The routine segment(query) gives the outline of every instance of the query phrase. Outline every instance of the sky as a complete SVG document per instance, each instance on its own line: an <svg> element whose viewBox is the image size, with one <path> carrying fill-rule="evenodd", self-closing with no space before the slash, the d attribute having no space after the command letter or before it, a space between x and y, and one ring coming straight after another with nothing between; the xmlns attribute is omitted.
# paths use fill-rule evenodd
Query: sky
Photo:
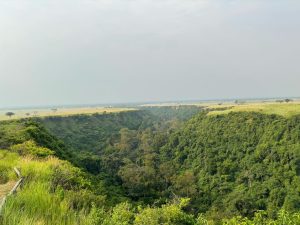
<svg viewBox="0 0 300 225"><path fill-rule="evenodd" d="M71 104L83 104L145 102L186 100L223 99L300 96L300 0L295 0L0 0L0 107L33 106Z"/></svg>

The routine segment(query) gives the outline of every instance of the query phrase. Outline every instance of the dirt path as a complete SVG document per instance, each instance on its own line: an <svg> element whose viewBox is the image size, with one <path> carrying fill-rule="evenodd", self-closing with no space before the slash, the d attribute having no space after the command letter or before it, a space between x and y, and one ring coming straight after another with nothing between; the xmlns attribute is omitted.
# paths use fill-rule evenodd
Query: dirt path
<svg viewBox="0 0 300 225"><path fill-rule="evenodd" d="M0 184L0 200L1 202L2 198L6 196L12 189L16 183L15 181L10 181L5 184Z"/></svg>

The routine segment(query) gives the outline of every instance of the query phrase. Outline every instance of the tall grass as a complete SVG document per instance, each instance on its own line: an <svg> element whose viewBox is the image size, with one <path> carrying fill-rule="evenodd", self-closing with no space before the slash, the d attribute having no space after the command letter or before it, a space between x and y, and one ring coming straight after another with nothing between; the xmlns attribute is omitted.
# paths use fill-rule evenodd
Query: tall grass
<svg viewBox="0 0 300 225"><path fill-rule="evenodd" d="M244 111L258 112L266 114L274 114L283 116L288 117L294 116L300 114L300 103L298 102L293 102L291 103L247 103L240 105L227 104L221 105L211 105L207 108L209 108L213 110L209 112L209 115L214 115L227 114L231 112L246 112Z"/></svg>
<svg viewBox="0 0 300 225"><path fill-rule="evenodd" d="M47 183L37 182L31 182L24 187L22 191L18 192L16 196L8 199L6 206L3 213L3 219L2 223L6 225L30 225L41 224L50 225L55 224L59 225L78 224L85 224L86 217L83 211L78 213L71 209L70 210L68 199L63 198L59 192L50 193L49 186Z"/></svg>
<svg viewBox="0 0 300 225"><path fill-rule="evenodd" d="M25 178L25 182L21 190L18 191L17 194L8 198L0 220L0 225L73 225L77 224L81 225L92 224L89 213L90 209L89 208L76 210L71 207L72 199L72 195L67 193L68 191L61 188L52 189L52 183L55 169L61 167L65 170L75 170L70 164L53 157L42 159L29 156L21 157L13 153L7 151L1 150L0 155L0 173L5 175L7 180L16 179L16 176L13 171L13 167L18 167ZM69 171L69 175L73 171Z"/></svg>
<svg viewBox="0 0 300 225"><path fill-rule="evenodd" d="M17 177L13 169L13 168L17 163L19 159L19 157L18 155L4 150L0 150L0 162L1 160L0 167L0 185L3 184L4 184L11 180L16 180L17 178Z"/></svg>

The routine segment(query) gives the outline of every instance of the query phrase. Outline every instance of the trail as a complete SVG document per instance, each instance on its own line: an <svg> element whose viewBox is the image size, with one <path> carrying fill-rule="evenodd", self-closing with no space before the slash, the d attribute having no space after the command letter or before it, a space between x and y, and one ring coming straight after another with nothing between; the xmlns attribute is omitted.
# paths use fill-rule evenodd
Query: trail
<svg viewBox="0 0 300 225"><path fill-rule="evenodd" d="M10 181L5 184L1 184L0 187L0 203L4 197L10 192L17 182L15 181Z"/></svg>
<svg viewBox="0 0 300 225"><path fill-rule="evenodd" d="M10 181L5 184L1 184L0 187L0 214L2 214L2 211L6 202L6 198L11 195L15 193L21 184L23 180L23 179L19 170L15 167L14 166L14 170L17 175L20 179L17 181Z"/></svg>

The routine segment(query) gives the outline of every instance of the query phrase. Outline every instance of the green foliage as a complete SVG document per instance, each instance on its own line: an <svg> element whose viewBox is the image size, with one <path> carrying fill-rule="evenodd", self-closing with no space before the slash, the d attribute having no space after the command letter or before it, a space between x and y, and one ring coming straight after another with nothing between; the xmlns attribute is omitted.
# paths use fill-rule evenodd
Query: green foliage
<svg viewBox="0 0 300 225"><path fill-rule="evenodd" d="M297 213L291 213L284 210L280 210L277 215L276 219L272 219L268 218L266 212L262 211L255 213L255 215L252 219L244 218L240 216L229 219L224 219L222 223L222 224L227 225L295 225L300 224L300 215L297 211Z"/></svg>
<svg viewBox="0 0 300 225"><path fill-rule="evenodd" d="M198 113L202 110L203 110L203 107L192 105L183 105L179 106L161 106L147 107L143 107L142 109L150 112L154 115L161 121L165 121L172 120L176 119L184 121L189 119Z"/></svg>
<svg viewBox="0 0 300 225"><path fill-rule="evenodd" d="M14 198L9 199L5 208L3 215L3 224L64 224L64 221L68 221L67 224L74 224L76 220L75 214L69 208L66 200L61 201L60 196L56 194L51 194L46 184L38 182L32 182L25 186L22 191L17 194Z"/></svg>
<svg viewBox="0 0 300 225"><path fill-rule="evenodd" d="M4 150L0 150L0 185L3 184L7 183L10 180L14 180L17 178L15 172L13 171L13 167L14 167L18 159L18 155L16 154L12 154L9 152Z"/></svg>
<svg viewBox="0 0 300 225"><path fill-rule="evenodd" d="M54 190L59 187L60 187L66 190L78 190L89 187L90 186L90 182L85 178L85 175L80 169L73 166L69 163L65 162L63 162L52 167L53 175L52 174L51 184L51 188Z"/></svg>
<svg viewBox="0 0 300 225"><path fill-rule="evenodd" d="M192 215L189 215L182 211L183 207L187 206L189 200L187 199L181 199L176 203L163 205L163 206L159 208L158 207L152 208L154 207L147 207L143 209L141 209L139 213L135 218L134 224L139 225L155 225L159 224L170 225L189 225L196 224L196 221Z"/></svg>
<svg viewBox="0 0 300 225"><path fill-rule="evenodd" d="M55 155L61 158L70 160L73 156L64 144L64 143L54 136L49 133L45 128L38 123L34 122L30 119L22 119L24 120L4 121L0 121L0 149L7 149L14 145L21 144L27 141L33 141L37 145L41 147L47 148L53 151Z"/></svg>
<svg viewBox="0 0 300 225"><path fill-rule="evenodd" d="M126 225L132 224L132 222L134 218L134 214L132 208L132 207L129 203L125 202L126 203L121 203L113 208L112 212L110 215L109 219L106 219L104 223L104 224L111 225L115 224Z"/></svg>
<svg viewBox="0 0 300 225"><path fill-rule="evenodd" d="M133 129L137 129L141 126L148 126L150 115L142 111L131 111L129 112L125 112L110 114L77 115L65 117L49 117L37 119L39 121L54 135L59 138L62 139L67 146L77 151L84 151L98 153L111 142L113 142L118 136L120 129L124 128Z"/></svg>
<svg viewBox="0 0 300 225"><path fill-rule="evenodd" d="M291 211L299 209L299 177L300 129L300 116L295 116L290 118L256 113L231 113L227 115L209 116L200 114L192 119L179 131L171 136L168 144L161 148L161 156L164 161L170 161L176 166L176 179L170 187L174 188L175 194L184 195L181 190L180 184L188 183L180 180L183 171L193 171L195 178L187 187L196 186L196 192L192 197L192 203L195 210L208 213L208 215L216 219L238 215L252 217L257 210L266 210L269 217L274 217L279 209L283 207Z"/></svg>
<svg viewBox="0 0 300 225"><path fill-rule="evenodd" d="M37 224L86 224L85 220L88 215L88 210L94 199L88 198L84 201L90 201L89 203L85 203L75 209L74 202L77 196L72 195L76 190L76 186L68 190L58 185L57 188L53 189L52 182L55 176L54 169L58 166L65 167L64 164L67 164L66 170L78 170L67 163L59 160L56 158L50 158L44 159L20 156L18 157L13 153L5 151L1 159L11 171L14 166L19 167L22 174L25 178L22 189L18 191L16 195L8 198L0 222L0 224L10 225L22 224L20 225ZM78 172L76 179L81 181L84 179ZM84 192L83 187L80 193ZM86 193L84 196L88 196Z"/></svg>
<svg viewBox="0 0 300 225"><path fill-rule="evenodd" d="M1 183L18 179L13 170L14 166L19 168L25 180L23 184L22 190L18 191L17 195L8 198L1 218L0 219L0 224L11 225L22 224L20 225L37 224L87 224L92 204L103 207L105 203L105 196L97 195L92 192L90 177L79 169L75 167L68 162L60 160L54 157L54 151L42 146L38 145L32 134L32 129L37 135L40 127L33 123L25 121L12 121L12 124L4 122L0 124L3 128L0 140L9 150L0 150L0 165ZM41 131L44 137L51 137L47 140L41 140L45 143L55 146L56 140L43 129Z"/></svg>
<svg viewBox="0 0 300 225"><path fill-rule="evenodd" d="M41 147L37 146L35 142L31 140L30 140L21 144L13 145L10 149L15 152L16 152L21 155L30 155L40 157L46 157L52 155L54 155L54 151L47 149L49 148Z"/></svg>
<svg viewBox="0 0 300 225"><path fill-rule="evenodd" d="M1 121L0 124L0 149L4 149L14 144L18 144L22 143L27 140L28 140L29 136L27 132L26 131L27 128L26 128L25 124L18 121L11 121L7 122Z"/></svg>
<svg viewBox="0 0 300 225"><path fill-rule="evenodd" d="M62 159L66 159L71 161L74 156L61 140L60 140L55 136L50 134L40 123L34 122L34 121L30 119L31 120L23 120L18 123L20 123L24 126L26 127L25 131L28 137L27 139L31 139L35 141L38 145L52 150L53 151L54 151L56 156Z"/></svg>
<svg viewBox="0 0 300 225"><path fill-rule="evenodd" d="M129 112L130 115L118 114L112 120L111 115L95 116L91 118L84 118L50 119L46 122L60 131L60 135L66 135L62 129L74 129L74 134L67 133L68 137L62 136L66 143L82 135L85 145L93 138L92 144L96 146L97 140L103 144L96 147L96 154L81 154L81 164L95 174L105 174L107 183L112 187L112 191L121 186L123 190L119 191L134 201L141 201L147 204L152 204L158 200L161 204L174 195L191 198L191 205L186 209L194 213L206 213L208 217L220 221L223 217L242 216L253 217L258 210L265 210L270 218L275 218L277 211L283 207L289 211L298 210L300 201L298 188L300 180L298 179L299 171L300 142L299 137L299 116L287 118L251 112L230 113L225 115L208 116L204 113L198 114L179 129L175 121L171 122L161 118L173 118L166 116L173 114L164 109L149 109L158 117L149 117L144 114L138 118L139 122L134 126L127 125L123 129L118 122L120 116L129 120L126 124L130 124L137 112ZM109 122L117 124L105 131L105 135L98 138L90 132L101 128L94 128L95 123L103 129ZM140 125L144 119L148 121L149 127ZM81 127L85 127L80 131L75 129L75 125ZM160 124L156 121L160 118Z"/></svg>

